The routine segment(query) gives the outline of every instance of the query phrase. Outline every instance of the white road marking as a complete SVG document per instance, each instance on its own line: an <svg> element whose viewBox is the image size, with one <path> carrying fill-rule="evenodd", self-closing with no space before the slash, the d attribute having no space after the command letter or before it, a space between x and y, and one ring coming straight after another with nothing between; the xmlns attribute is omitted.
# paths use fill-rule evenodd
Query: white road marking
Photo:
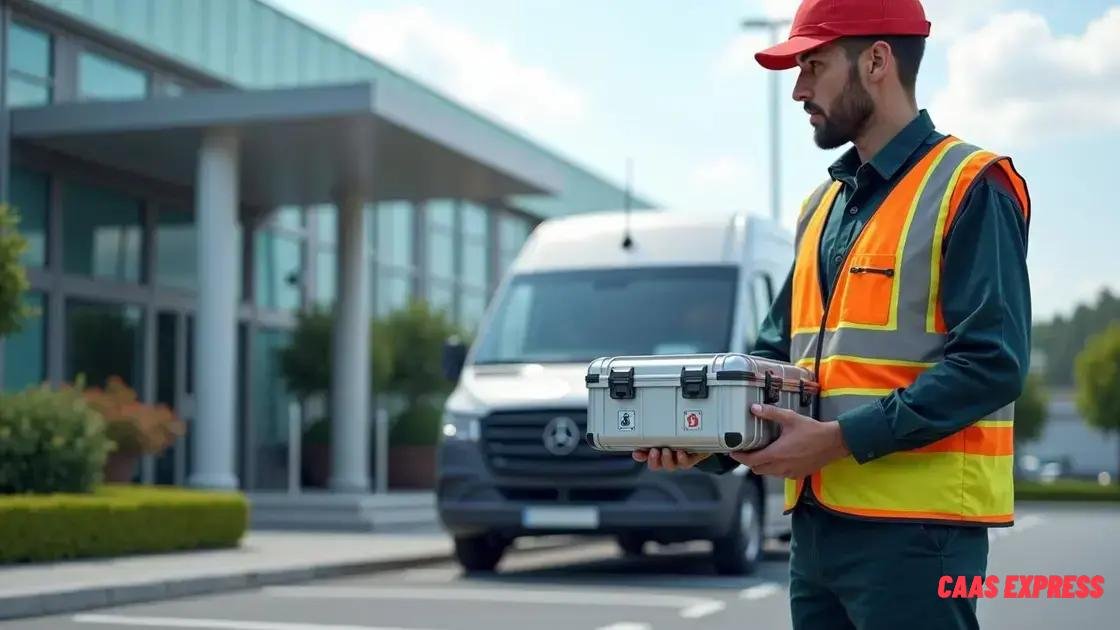
<svg viewBox="0 0 1120 630"><path fill-rule="evenodd" d="M726 603L716 600L710 600L703 603L699 603L680 611L680 617L687 619L696 619L720 612L726 608Z"/></svg>
<svg viewBox="0 0 1120 630"><path fill-rule="evenodd" d="M650 624L634 622L620 622L607 626L603 626L597 630L651 630L652 626Z"/></svg>
<svg viewBox="0 0 1120 630"><path fill-rule="evenodd" d="M1033 514L1029 514L1017 520L1011 528L989 528L988 533L989 541L993 541L998 538L1002 538L1036 527L1044 522L1044 517Z"/></svg>
<svg viewBox="0 0 1120 630"><path fill-rule="evenodd" d="M763 583L742 590L739 595L741 599L750 600L759 600L777 594L783 589L776 583Z"/></svg>
<svg viewBox="0 0 1120 630"><path fill-rule="evenodd" d="M136 626L162 628L183 628L213 630L421 630L389 627L303 623L268 622L218 619L203 619L160 617L138 617L114 615L83 614L72 617L74 623L125 626Z"/></svg>
<svg viewBox="0 0 1120 630"><path fill-rule="evenodd" d="M698 618L722 610L726 604L715 599L687 597L644 592L607 592L595 590L523 590L444 588L347 587L270 587L262 590L265 595L276 597L325 599L359 599L431 600L587 606L602 606L677 609L683 618Z"/></svg>

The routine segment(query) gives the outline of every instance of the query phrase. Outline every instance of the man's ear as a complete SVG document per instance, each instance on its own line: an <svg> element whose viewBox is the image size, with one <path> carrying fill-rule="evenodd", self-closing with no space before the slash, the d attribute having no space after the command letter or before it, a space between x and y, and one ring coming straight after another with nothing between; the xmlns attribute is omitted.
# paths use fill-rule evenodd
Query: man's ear
<svg viewBox="0 0 1120 630"><path fill-rule="evenodd" d="M867 78L870 83L879 83L886 79L888 72L893 61L893 51L888 43L880 40L876 42L866 50L861 62L865 64L865 68L867 72Z"/></svg>

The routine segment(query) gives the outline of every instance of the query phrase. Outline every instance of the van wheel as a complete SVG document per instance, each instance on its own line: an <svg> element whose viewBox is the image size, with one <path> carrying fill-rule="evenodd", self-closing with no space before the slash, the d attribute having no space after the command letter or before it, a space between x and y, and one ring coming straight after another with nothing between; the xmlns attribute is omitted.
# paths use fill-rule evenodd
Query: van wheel
<svg viewBox="0 0 1120 630"><path fill-rule="evenodd" d="M735 525L727 536L713 540L712 559L718 573L722 575L748 575L756 569L761 553L763 538L763 526L762 495L756 482L747 477L741 486L739 511L735 518Z"/></svg>
<svg viewBox="0 0 1120 630"><path fill-rule="evenodd" d="M620 534L617 539L618 544L626 556L633 557L641 556L644 553L645 539L634 534Z"/></svg>
<svg viewBox="0 0 1120 630"><path fill-rule="evenodd" d="M470 537L454 537L454 545L456 557L461 566L468 572L492 572L500 561L506 549L506 545L492 536L483 535Z"/></svg>

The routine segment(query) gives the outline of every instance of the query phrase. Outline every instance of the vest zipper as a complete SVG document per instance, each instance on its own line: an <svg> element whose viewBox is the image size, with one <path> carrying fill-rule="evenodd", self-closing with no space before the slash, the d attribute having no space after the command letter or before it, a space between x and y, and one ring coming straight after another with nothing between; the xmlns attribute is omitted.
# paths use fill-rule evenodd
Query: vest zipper
<svg viewBox="0 0 1120 630"><path fill-rule="evenodd" d="M880 268L872 267L852 266L849 271L853 274L868 273L880 274L888 277L892 277L896 274L893 268Z"/></svg>

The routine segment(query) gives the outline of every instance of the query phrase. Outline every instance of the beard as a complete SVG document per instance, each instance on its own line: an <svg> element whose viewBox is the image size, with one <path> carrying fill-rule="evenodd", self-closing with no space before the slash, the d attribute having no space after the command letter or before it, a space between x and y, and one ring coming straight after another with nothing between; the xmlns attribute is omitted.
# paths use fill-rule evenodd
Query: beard
<svg viewBox="0 0 1120 630"><path fill-rule="evenodd" d="M875 105L870 95L860 82L857 69L853 66L844 90L834 101L829 114L825 114L824 110L812 103L805 103L805 110L811 114L820 114L824 120L823 124L814 128L814 142L822 149L834 149L855 140L863 130L875 110Z"/></svg>

